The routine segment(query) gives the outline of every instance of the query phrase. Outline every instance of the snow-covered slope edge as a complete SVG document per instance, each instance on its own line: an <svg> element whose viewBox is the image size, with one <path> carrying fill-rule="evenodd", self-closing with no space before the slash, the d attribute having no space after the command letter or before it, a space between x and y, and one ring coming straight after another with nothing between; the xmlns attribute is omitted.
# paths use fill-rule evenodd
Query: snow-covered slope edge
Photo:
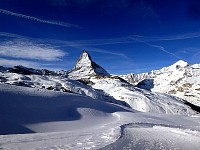
<svg viewBox="0 0 200 150"><path fill-rule="evenodd" d="M193 104L196 105L200 106L200 65L198 64L190 65L186 62L185 62L181 60L168 67L165 67L159 70L154 70L148 73L136 74L131 74L119 76L131 83L138 86L138 87L156 92L164 93L176 96L180 98L184 99Z"/></svg>
<svg viewBox="0 0 200 150"><path fill-rule="evenodd" d="M51 132L81 130L88 128L88 122L91 122L90 128L96 127L94 126L99 126L108 119L111 121L117 119L113 114L114 112L119 111L129 111L121 106L103 102L98 100L93 100L92 98L80 95L51 91L43 89L38 89L16 86L10 85L0 84L0 118L1 122L0 127L0 134L28 133L41 132ZM76 122L78 119L80 126L77 126Z"/></svg>
<svg viewBox="0 0 200 150"><path fill-rule="evenodd" d="M111 96L117 100L126 102L132 109L137 110L143 112L163 113L170 114L183 114L187 115L196 113L191 107L185 104L185 101L176 97L165 94L153 92L146 90L140 89L122 80L118 77L114 77L110 76L112 77L91 77L90 80L93 83L92 86L94 89L98 89L102 90L110 96ZM199 111L200 111L198 107L197 109Z"/></svg>
<svg viewBox="0 0 200 150"><path fill-rule="evenodd" d="M95 150L100 148L105 149L139 149L191 149L198 150L200 145L200 116L196 115L191 117L179 115L159 114L133 112L118 105L103 102L79 95L50 91L43 89L36 89L18 86L0 84L0 126L1 131L13 133L30 133L28 134L22 134L0 135L0 149L7 150L12 149L33 150L42 150L46 149L57 150L63 149L64 150L77 150L88 149Z"/></svg>

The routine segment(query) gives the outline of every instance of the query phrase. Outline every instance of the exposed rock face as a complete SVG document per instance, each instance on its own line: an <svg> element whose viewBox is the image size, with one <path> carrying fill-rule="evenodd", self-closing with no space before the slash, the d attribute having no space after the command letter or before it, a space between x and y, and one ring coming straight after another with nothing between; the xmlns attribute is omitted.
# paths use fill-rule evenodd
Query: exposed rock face
<svg viewBox="0 0 200 150"><path fill-rule="evenodd" d="M80 57L75 66L71 71L69 74L69 77L74 78L80 78L93 76L97 75L98 76L109 76L110 74L103 68L99 65L92 61L91 56L84 50Z"/></svg>
<svg viewBox="0 0 200 150"><path fill-rule="evenodd" d="M192 65L190 65L186 62L180 60L169 67L165 67L159 70L155 70L148 73L136 74L130 74L122 76L121 77L126 80L135 85L141 88L149 90L156 92L164 93L176 96L184 99L196 105L200 106L200 65L196 64Z"/></svg>

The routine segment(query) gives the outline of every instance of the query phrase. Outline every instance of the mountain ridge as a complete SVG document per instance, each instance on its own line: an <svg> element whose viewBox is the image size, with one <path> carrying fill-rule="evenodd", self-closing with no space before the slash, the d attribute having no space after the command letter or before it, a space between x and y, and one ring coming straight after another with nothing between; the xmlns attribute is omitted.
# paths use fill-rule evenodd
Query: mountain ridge
<svg viewBox="0 0 200 150"><path fill-rule="evenodd" d="M120 77L134 85L140 88L141 88L153 91L153 92L157 92L169 94L184 99L193 104L196 105L200 106L200 90L197 89L200 89L200 65L198 64L191 65L184 61L180 60L170 66L161 68L160 70L153 70L150 72L138 74L133 74L121 75Z"/></svg>
<svg viewBox="0 0 200 150"><path fill-rule="evenodd" d="M54 79L57 75L60 78L68 78L83 83L83 84L91 86L91 88L96 88L96 84L97 80L109 82L111 81L115 84L119 84L114 82L123 82L122 85L131 86L126 83L129 83L136 87L154 92L162 93L167 94L181 98L194 105L200 106L200 64L191 65L181 59L168 67L164 67L159 70L154 70L150 72L146 73L138 74L116 75L111 75L103 68L99 65L94 62L90 56L87 51L83 50L83 51L77 62L72 70L68 71L60 70L62 71L52 71L45 69L40 70L21 66L15 66L12 68L5 68L1 66L0 71L3 72L13 73L25 75L53 76ZM36 81L35 83L31 81L30 83L22 77L16 79L10 75L7 78L3 73L0 77L0 82L24 86L41 88L45 88L53 90L61 90L66 92L85 93L85 91L80 90L83 87L80 87L75 90L74 91L75 85L69 87L67 83L64 87L61 81L51 81L52 83L46 86ZM107 94L115 97L112 92ZM117 97L118 100L123 101L121 97ZM40 79L41 83L46 80ZM109 93L100 88L101 90L105 91L102 93ZM110 101L114 101L112 97ZM67 82L67 80L61 79ZM78 92L77 89L81 91ZM11 80L12 82L8 81Z"/></svg>

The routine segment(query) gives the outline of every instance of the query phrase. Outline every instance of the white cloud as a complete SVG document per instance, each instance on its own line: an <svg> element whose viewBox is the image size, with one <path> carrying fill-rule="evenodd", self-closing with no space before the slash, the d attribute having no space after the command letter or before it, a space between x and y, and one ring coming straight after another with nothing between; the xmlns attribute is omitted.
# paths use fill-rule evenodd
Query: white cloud
<svg viewBox="0 0 200 150"><path fill-rule="evenodd" d="M109 45L119 44L128 43L142 43L151 47L157 48L158 49L166 53L179 59L184 59L173 53L171 52L164 47L160 45L155 45L150 43L156 41L165 41L182 40L187 39L198 38L200 37L200 33L196 32L197 33L183 34L170 36L156 37L149 37L137 35L132 35L124 37L103 39L97 39L81 40L69 41L53 40L49 40L45 42L50 43L59 46L53 46L56 47L63 47L67 46L76 48L81 49L85 49L89 51L93 51L101 53L105 53L124 57L124 58L128 58L125 54L116 52L113 52L101 49L95 48L92 46ZM2 33L0 33L0 35L15 37L17 35L13 35Z"/></svg>
<svg viewBox="0 0 200 150"><path fill-rule="evenodd" d="M0 37L14 38L25 39L31 39L28 37L16 34L4 32L0 32Z"/></svg>
<svg viewBox="0 0 200 150"><path fill-rule="evenodd" d="M130 43L137 43L141 41L147 42L164 41L169 41L180 40L196 38L200 38L200 32L195 32L197 33L192 33L176 35L169 36L153 37L144 36L138 35L131 35L123 37L110 38L104 39L95 39L83 40L65 41L52 39L48 39L48 41L42 40L45 41L46 43L59 44L63 46L79 47L84 46L90 46L109 45L119 44ZM32 38L20 35L8 33L2 32L0 32L0 36L10 37L22 39L32 39ZM34 39L34 40L39 41L38 39ZM58 47L60 47L59 45Z"/></svg>
<svg viewBox="0 0 200 150"><path fill-rule="evenodd" d="M23 14L17 13L3 9L0 9L0 13L7 15L9 15L22 18L34 21L43 23L48 24L56 25L65 27L69 27L72 28L70 27L83 28L77 25L63 22L48 20L43 19L32 16L25 15Z"/></svg>
<svg viewBox="0 0 200 150"><path fill-rule="evenodd" d="M38 63L30 61L19 60L15 60L5 59L0 58L0 64L1 66L10 67L20 65L27 67L35 68L39 68L40 66Z"/></svg>
<svg viewBox="0 0 200 150"><path fill-rule="evenodd" d="M0 58L0 66L7 67L22 66L30 68L39 69L46 69L54 71L65 70L67 69L64 66L63 68L61 67L56 66L58 65L52 64L48 64L48 65L32 61L21 60L17 60L9 59Z"/></svg>
<svg viewBox="0 0 200 150"><path fill-rule="evenodd" d="M33 43L29 41L16 40L14 41L8 41L0 43L0 56L12 57L15 58L32 59L36 60L53 61L59 61L65 55L67 55L67 53L66 53L61 50L52 48L52 47L43 44L39 44Z"/></svg>

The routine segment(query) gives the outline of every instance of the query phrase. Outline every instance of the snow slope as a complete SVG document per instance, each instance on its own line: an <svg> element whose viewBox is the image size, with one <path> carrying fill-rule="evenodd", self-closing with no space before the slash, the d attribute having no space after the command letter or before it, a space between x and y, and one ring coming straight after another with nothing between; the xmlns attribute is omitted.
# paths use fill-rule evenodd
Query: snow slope
<svg viewBox="0 0 200 150"><path fill-rule="evenodd" d="M141 89L137 88L123 80L118 77L111 76L109 77L91 77L90 80L93 83L92 86L94 89L98 89L102 90L110 96L114 98L119 101L123 101L131 107L132 109L144 112L164 113L171 114L183 114L187 115L194 114L196 113L189 107L185 104L183 100L175 97L170 96L166 94L156 93Z"/></svg>
<svg viewBox="0 0 200 150"><path fill-rule="evenodd" d="M159 70L154 70L148 73L136 74L131 74L119 76L126 80L135 85L136 85L141 88L153 91L154 92L159 92L168 94L173 95L186 100L191 103L200 106L200 65L198 64L190 65L186 62L185 62L181 60L168 67L165 67Z"/></svg>
<svg viewBox="0 0 200 150"><path fill-rule="evenodd" d="M119 105L104 102L80 95L32 88L4 84L0 84L0 133L0 149L7 150L15 149L32 150L58 150L65 149L63 150L96 149L171 149L194 149L198 150L200 145L200 116L198 115L191 116L163 114L143 113L128 109ZM29 133L27 134L20 134L22 133Z"/></svg>
<svg viewBox="0 0 200 150"><path fill-rule="evenodd" d="M107 119L111 120L115 120L116 117L111 114L117 111L123 111L124 109L118 106L112 105L98 100L94 100L88 97L80 95L63 93L61 92L50 91L43 89L36 89L16 86L6 85L0 84L0 97L1 101L0 110L0 120L2 120L0 127L0 134L25 133L42 132L69 131L67 130L73 131L75 128L77 131L76 120L79 120L79 123L82 123L82 126L78 127L79 130L87 129L88 127L87 122L93 123L89 127L99 125ZM48 122L48 124L45 123Z"/></svg>
<svg viewBox="0 0 200 150"><path fill-rule="evenodd" d="M128 150L132 149L141 150L150 150L171 149L173 150L178 149L185 150L192 149L194 149L192 150L199 149L200 140L199 142L200 135L199 137L199 131L191 129L189 126L189 128L183 123L181 119L181 123L176 124L174 120L175 118L173 115L173 124L148 123L141 122L139 123L132 123L126 124L121 126L121 136L115 142L108 145L100 149L103 150ZM166 116L164 116L164 119L166 119ZM155 121L156 122L159 120Z"/></svg>

